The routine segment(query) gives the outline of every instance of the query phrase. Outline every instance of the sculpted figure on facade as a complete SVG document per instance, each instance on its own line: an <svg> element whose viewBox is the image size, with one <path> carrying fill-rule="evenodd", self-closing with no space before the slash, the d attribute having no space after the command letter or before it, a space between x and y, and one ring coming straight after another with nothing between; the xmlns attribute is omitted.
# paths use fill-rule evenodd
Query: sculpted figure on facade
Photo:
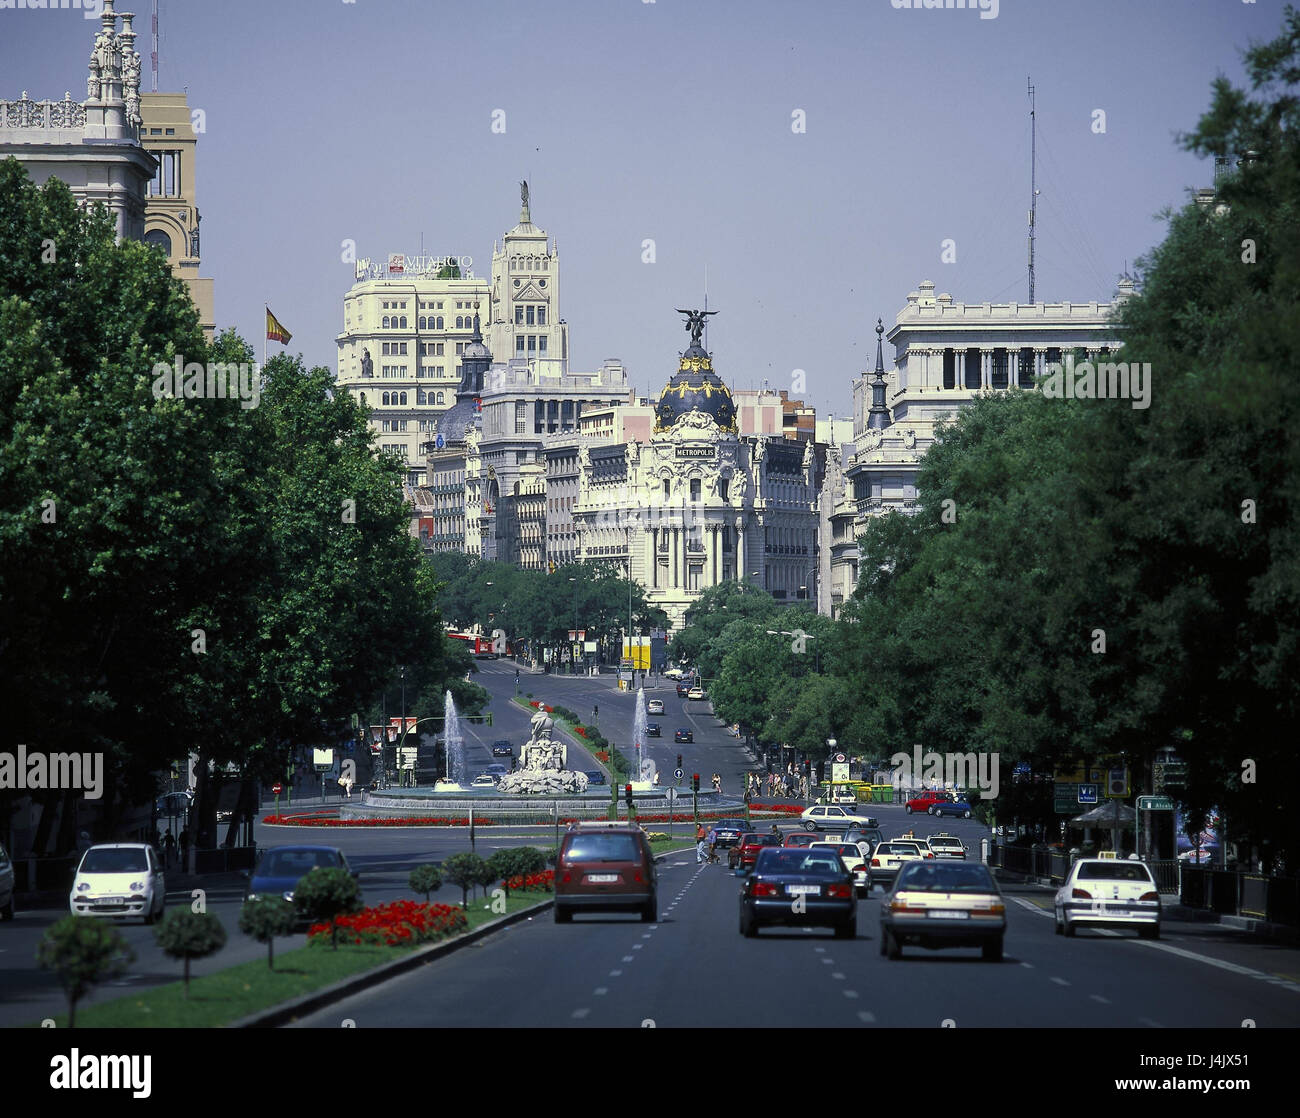
<svg viewBox="0 0 1300 1118"><path fill-rule="evenodd" d="M93 54L89 63L89 74L87 84L87 100L93 101L99 99L101 86L99 66Z"/></svg>

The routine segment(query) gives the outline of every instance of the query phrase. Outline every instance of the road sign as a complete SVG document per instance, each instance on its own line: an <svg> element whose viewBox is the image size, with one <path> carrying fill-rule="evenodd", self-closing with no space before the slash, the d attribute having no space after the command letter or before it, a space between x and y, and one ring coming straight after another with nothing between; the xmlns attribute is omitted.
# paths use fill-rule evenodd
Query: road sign
<svg viewBox="0 0 1300 1118"><path fill-rule="evenodd" d="M1137 800L1137 811L1174 811L1174 804L1171 797L1160 795L1149 795L1147 796L1139 796Z"/></svg>
<svg viewBox="0 0 1300 1118"><path fill-rule="evenodd" d="M684 773L682 768L677 768L674 772L675 778L679 780L683 777Z"/></svg>
<svg viewBox="0 0 1300 1118"><path fill-rule="evenodd" d="M668 788L666 792L666 798L671 805L678 797L678 793L676 789L672 788ZM678 770L679 774L682 770Z"/></svg>
<svg viewBox="0 0 1300 1118"><path fill-rule="evenodd" d="M1079 783L1073 782L1057 781L1054 786L1054 811L1059 814L1073 814L1077 812L1078 806L1078 793Z"/></svg>
<svg viewBox="0 0 1300 1118"><path fill-rule="evenodd" d="M1098 801L1098 785L1094 784L1078 784L1078 803L1083 804L1096 804Z"/></svg>
<svg viewBox="0 0 1300 1118"><path fill-rule="evenodd" d="M837 763L844 763L847 759L845 754L841 753L836 753L834 760Z"/></svg>
<svg viewBox="0 0 1300 1118"><path fill-rule="evenodd" d="M278 796L282 794L283 789L281 783L277 783L272 786L272 791L274 796Z"/></svg>

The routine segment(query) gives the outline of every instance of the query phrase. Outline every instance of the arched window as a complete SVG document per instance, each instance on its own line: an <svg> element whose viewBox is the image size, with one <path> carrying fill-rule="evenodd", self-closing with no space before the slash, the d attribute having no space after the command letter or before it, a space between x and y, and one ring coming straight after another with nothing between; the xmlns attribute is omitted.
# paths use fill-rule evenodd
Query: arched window
<svg viewBox="0 0 1300 1118"><path fill-rule="evenodd" d="M426 317L422 315L418 319L418 328L422 330L426 328Z"/></svg>
<svg viewBox="0 0 1300 1118"><path fill-rule="evenodd" d="M455 328L458 329L462 328L462 324L463 320L461 316L457 316L455 319Z"/></svg>
<svg viewBox="0 0 1300 1118"><path fill-rule="evenodd" d="M417 392L417 404L422 405L426 404L426 397L425 392L420 388Z"/></svg>
<svg viewBox="0 0 1300 1118"><path fill-rule="evenodd" d="M445 329L443 316L438 316L437 321L437 329L441 330Z"/></svg>
<svg viewBox="0 0 1300 1118"><path fill-rule="evenodd" d="M359 395L359 400L360 404L364 407L368 406L367 398L365 393L361 392Z"/></svg>
<svg viewBox="0 0 1300 1118"><path fill-rule="evenodd" d="M381 397L382 405L387 406L390 404L390 395L388 392L384 392Z"/></svg>
<svg viewBox="0 0 1300 1118"><path fill-rule="evenodd" d="M382 319L382 328L389 328L390 321L389 316L384 316Z"/></svg>
<svg viewBox="0 0 1300 1118"><path fill-rule="evenodd" d="M436 402L440 405L444 403L444 394L441 390L437 392Z"/></svg>
<svg viewBox="0 0 1300 1118"><path fill-rule="evenodd" d="M408 401L408 396L407 392L400 392L400 404L404 406Z"/></svg>
<svg viewBox="0 0 1300 1118"><path fill-rule="evenodd" d="M407 316L400 316L400 328L407 329Z"/></svg>

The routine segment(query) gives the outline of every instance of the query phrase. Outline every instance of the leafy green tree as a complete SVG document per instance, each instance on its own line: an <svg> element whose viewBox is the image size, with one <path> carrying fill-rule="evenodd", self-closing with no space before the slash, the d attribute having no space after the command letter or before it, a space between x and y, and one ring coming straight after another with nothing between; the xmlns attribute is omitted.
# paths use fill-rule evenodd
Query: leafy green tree
<svg viewBox="0 0 1300 1118"><path fill-rule="evenodd" d="M314 923L329 923L331 931L331 946L337 951L337 918L361 911L362 905L359 886L356 877L344 868L316 866L297 883L294 892L294 905L305 918Z"/></svg>
<svg viewBox="0 0 1300 1118"><path fill-rule="evenodd" d="M205 958L224 947L227 939L226 931L218 918L213 913L197 912L178 907L170 910L153 932L159 946L168 957L184 960L184 996L188 998L191 963L193 959Z"/></svg>
<svg viewBox="0 0 1300 1118"><path fill-rule="evenodd" d="M98 920L68 915L49 927L38 945L36 958L40 968L55 971L67 997L70 1029L74 1027L77 1003L96 985L125 973L127 967L135 958L135 954L117 929Z"/></svg>
<svg viewBox="0 0 1300 1118"><path fill-rule="evenodd" d="M462 907L467 911L469 890L482 882L487 871L487 863L477 854L470 852L460 852L449 857L442 865L443 877L462 890Z"/></svg>
<svg viewBox="0 0 1300 1118"><path fill-rule="evenodd" d="M426 904L430 902L432 892L437 891L442 885L442 875L436 866L430 865L422 865L414 868L410 873L408 880L408 885L413 892L424 893L426 900Z"/></svg>
<svg viewBox="0 0 1300 1118"><path fill-rule="evenodd" d="M519 869L518 849L502 849L494 852L486 861L487 869L491 876L492 882L501 881L507 897L510 891L510 878L523 872Z"/></svg>
<svg viewBox="0 0 1300 1118"><path fill-rule="evenodd" d="M280 897L265 895L244 902L239 913L239 927L241 931L268 946L268 968L273 969L274 937L292 935L295 919L294 905Z"/></svg>

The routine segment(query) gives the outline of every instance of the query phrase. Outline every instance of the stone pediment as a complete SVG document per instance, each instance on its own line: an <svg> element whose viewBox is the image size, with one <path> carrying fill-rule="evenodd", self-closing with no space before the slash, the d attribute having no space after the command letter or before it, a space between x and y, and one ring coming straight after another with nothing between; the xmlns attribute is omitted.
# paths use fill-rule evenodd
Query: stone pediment
<svg viewBox="0 0 1300 1118"><path fill-rule="evenodd" d="M519 290L513 293L512 302L549 302L549 293L536 287L536 285L530 281Z"/></svg>

